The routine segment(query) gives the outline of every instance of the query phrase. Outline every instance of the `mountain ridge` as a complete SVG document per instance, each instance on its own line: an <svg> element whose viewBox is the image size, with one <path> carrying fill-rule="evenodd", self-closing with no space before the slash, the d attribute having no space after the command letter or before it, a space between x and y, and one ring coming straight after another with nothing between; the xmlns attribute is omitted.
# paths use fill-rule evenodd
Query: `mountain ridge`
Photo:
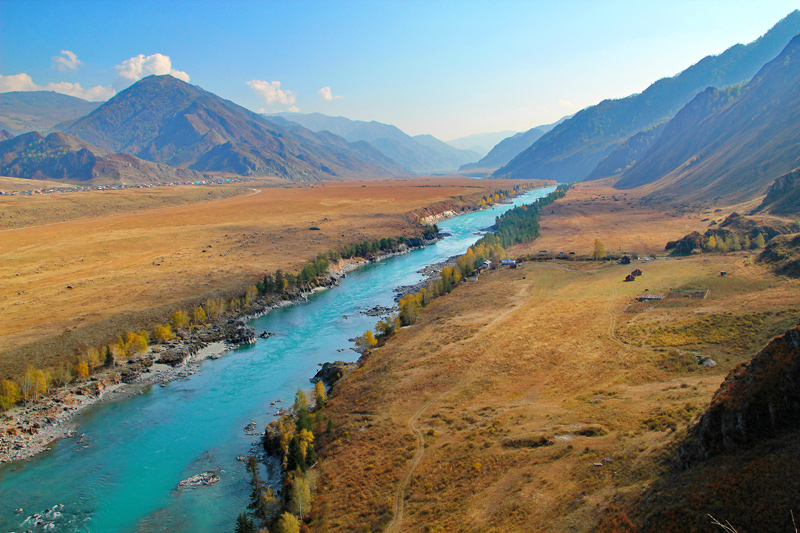
<svg viewBox="0 0 800 533"><path fill-rule="evenodd" d="M573 117L546 134L507 164L496 171L494 177L555 179L559 181L583 181L596 166L620 144L633 135L668 120L695 96L710 86L723 87L748 80L766 63L775 57L800 30L800 10L795 10L772 27L768 32L747 45L737 44L718 55L706 57L675 76L658 80L642 92L617 100L606 100L580 111Z"/></svg>

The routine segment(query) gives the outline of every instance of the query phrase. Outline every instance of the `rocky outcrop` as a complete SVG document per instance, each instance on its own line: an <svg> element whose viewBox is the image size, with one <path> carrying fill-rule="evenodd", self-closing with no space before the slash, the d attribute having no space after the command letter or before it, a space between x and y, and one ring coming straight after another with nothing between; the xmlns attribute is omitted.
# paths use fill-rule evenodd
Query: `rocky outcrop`
<svg viewBox="0 0 800 533"><path fill-rule="evenodd" d="M330 387L349 372L356 367L357 363L350 363L342 361L336 361L332 363L330 362L323 363L321 368L310 381L314 383L321 380L327 387Z"/></svg>
<svg viewBox="0 0 800 533"><path fill-rule="evenodd" d="M778 215L788 215L800 213L800 167L775 179L768 189L765 197L760 205L754 212L768 212Z"/></svg>
<svg viewBox="0 0 800 533"><path fill-rule="evenodd" d="M698 423L690 429L688 437L678 450L677 459L678 468L685 469L712 456L750 446L756 441L774 437L800 428L800 328L796 327L769 342L752 360L733 369L715 394L708 409L702 416Z"/></svg>
<svg viewBox="0 0 800 533"><path fill-rule="evenodd" d="M800 233L792 235L787 235L779 236L771 240L759 257L757 261L771 265L773 269L776 273L793 277L800 277Z"/></svg>

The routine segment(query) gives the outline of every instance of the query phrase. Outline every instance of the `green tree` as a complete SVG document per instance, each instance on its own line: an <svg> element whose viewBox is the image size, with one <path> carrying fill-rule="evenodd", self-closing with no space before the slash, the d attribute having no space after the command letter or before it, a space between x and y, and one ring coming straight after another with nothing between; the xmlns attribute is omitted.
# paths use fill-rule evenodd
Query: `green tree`
<svg viewBox="0 0 800 533"><path fill-rule="evenodd" d="M237 518L235 529L235 533L257 533L257 530L253 520L246 512L241 512Z"/></svg>
<svg viewBox="0 0 800 533"><path fill-rule="evenodd" d="M704 247L708 250L716 250L717 246L717 241L716 237L712 234L708 238Z"/></svg>
<svg viewBox="0 0 800 533"><path fill-rule="evenodd" d="M597 238L594 243L594 250L592 256L592 260L600 260L606 256L606 249L604 244Z"/></svg>
<svg viewBox="0 0 800 533"><path fill-rule="evenodd" d="M760 233L758 233L754 239L753 238L751 246L754 248L764 248L765 246L765 240L764 236Z"/></svg>

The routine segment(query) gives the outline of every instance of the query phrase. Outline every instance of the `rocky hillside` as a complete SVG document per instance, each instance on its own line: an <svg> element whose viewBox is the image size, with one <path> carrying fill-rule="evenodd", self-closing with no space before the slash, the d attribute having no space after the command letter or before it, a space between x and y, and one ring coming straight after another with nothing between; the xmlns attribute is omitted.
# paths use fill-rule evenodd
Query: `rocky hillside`
<svg viewBox="0 0 800 533"><path fill-rule="evenodd" d="M793 234L778 236L771 240L759 256L758 261L765 264L771 265L776 273L796 277L800 277L800 234L797 233Z"/></svg>
<svg viewBox="0 0 800 533"><path fill-rule="evenodd" d="M723 87L749 80L767 62L773 59L800 30L800 11L794 11L763 36L748 45L736 45L717 56L709 56L675 76L658 80L641 93L617 100L607 100L583 110L545 135L503 167L495 172L494 177L554 179L561 181L581 181L587 178L596 166L619 145L638 132L649 129L668 120L699 93L709 87Z"/></svg>
<svg viewBox="0 0 800 533"><path fill-rule="evenodd" d="M145 161L128 154L117 154L100 149L66 133L52 133L46 136L38 132L31 132L0 142L0 175L31 179L62 180L73 183L79 182L95 185L160 183L204 179L205 175L193 171Z"/></svg>
<svg viewBox="0 0 800 533"><path fill-rule="evenodd" d="M69 125L65 131L103 149L113 152L126 152L142 159L198 171L220 171L246 175L274 175L300 181L349 176L387 176L394 172L365 159L346 142L306 131L289 131L246 109L200 88L167 75L144 78L118 94L90 114Z"/></svg>
<svg viewBox="0 0 800 533"><path fill-rule="evenodd" d="M800 213L800 168L776 178L767 190L766 196L755 212L766 212L778 215L795 215Z"/></svg>
<svg viewBox="0 0 800 533"><path fill-rule="evenodd" d="M800 328L794 328L774 339L749 362L739 365L727 377L714 396L709 407L697 424L690 429L689 436L677 451L677 460L680 467L685 469L712 456L746 447L756 441L769 439L800 428Z"/></svg>

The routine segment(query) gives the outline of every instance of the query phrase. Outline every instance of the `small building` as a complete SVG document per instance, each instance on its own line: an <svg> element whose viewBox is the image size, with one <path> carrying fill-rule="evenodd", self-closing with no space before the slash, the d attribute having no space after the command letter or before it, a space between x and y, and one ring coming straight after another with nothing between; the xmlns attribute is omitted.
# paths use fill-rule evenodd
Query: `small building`
<svg viewBox="0 0 800 533"><path fill-rule="evenodd" d="M632 274L628 274L625 278L624 282L625 281L628 282L635 281L636 278L637 277Z"/></svg>
<svg viewBox="0 0 800 533"><path fill-rule="evenodd" d="M720 271L720 276L726 276L727 274L727 272L725 271Z"/></svg>
<svg viewBox="0 0 800 533"><path fill-rule="evenodd" d="M631 263L631 260L629 256L625 255L620 259L619 258L618 263L621 264L626 265Z"/></svg>
<svg viewBox="0 0 800 533"><path fill-rule="evenodd" d="M489 260L485 260L487 261L484 261L480 268L480 269L484 270L489 269L492 267L492 262Z"/></svg>
<svg viewBox="0 0 800 533"><path fill-rule="evenodd" d="M638 268L631 272L631 274L636 277L643 275L642 274L644 273L639 269Z"/></svg>
<svg viewBox="0 0 800 533"><path fill-rule="evenodd" d="M516 263L515 259L503 259L502 261L502 265L505 266L509 266L516 265Z"/></svg>

